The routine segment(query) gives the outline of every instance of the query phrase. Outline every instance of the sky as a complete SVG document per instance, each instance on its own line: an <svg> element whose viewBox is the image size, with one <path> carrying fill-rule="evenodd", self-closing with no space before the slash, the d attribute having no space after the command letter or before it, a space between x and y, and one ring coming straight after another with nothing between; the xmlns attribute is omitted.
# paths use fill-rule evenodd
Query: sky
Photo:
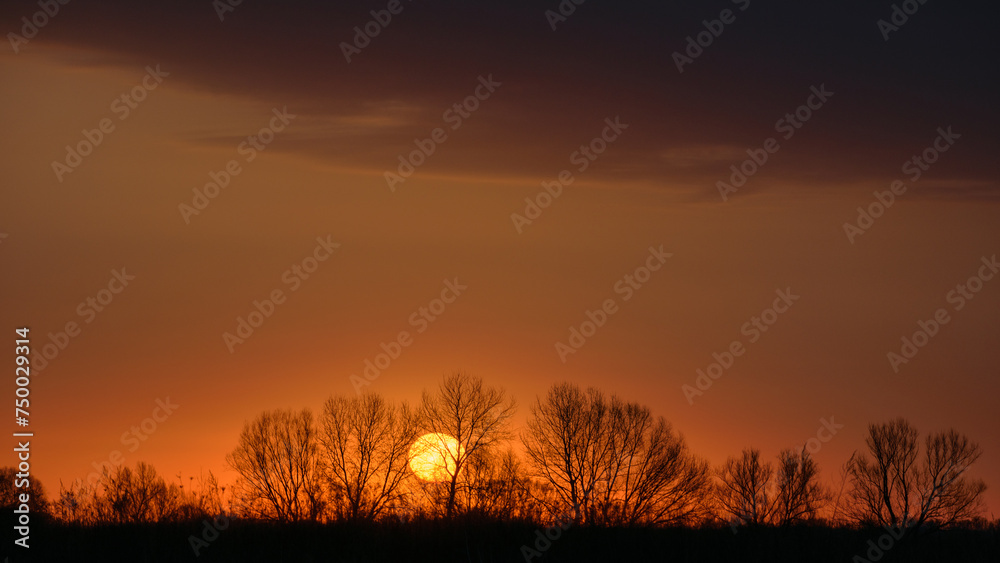
<svg viewBox="0 0 1000 563"><path fill-rule="evenodd" d="M306 407L318 412L327 397L367 390L413 404L446 373L465 369L510 392L520 404L513 429L521 429L534 399L565 380L647 405L684 435L692 450L716 465L748 446L773 459L781 449L811 444L826 483L839 487L842 464L863 445L867 425L903 415L924 434L954 428L981 444L984 454L968 473L987 482L988 517L1000 508L1000 427L997 423L1000 278L994 279L1000 247L995 8L973 3L806 3L746 1L680 2L364 2L332 6L322 2L69 2L40 17L40 3L18 0L0 6L0 95L2 188L0 192L0 301L6 330L30 326L32 469L51 493L107 461L150 462L169 480L213 472L226 482L235 478L224 462L245 422L266 409Z"/></svg>

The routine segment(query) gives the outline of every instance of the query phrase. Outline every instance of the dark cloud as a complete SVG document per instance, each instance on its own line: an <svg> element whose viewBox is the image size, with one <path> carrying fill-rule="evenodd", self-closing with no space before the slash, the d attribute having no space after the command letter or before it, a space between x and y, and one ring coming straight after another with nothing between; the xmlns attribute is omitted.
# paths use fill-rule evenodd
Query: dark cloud
<svg viewBox="0 0 1000 563"><path fill-rule="evenodd" d="M402 2L403 9L348 65L340 48L388 2L345 3L244 1L220 21L211 2L70 2L42 32L39 39L101 50L109 63L161 64L173 71L172 79L202 90L251 97L270 105L288 105L311 119L312 127L287 145L337 165L377 170L389 167L397 155L440 124L443 111L472 92L478 76L492 74L504 86L462 130L460 146L434 163L454 174L523 177L557 173L574 147L594 137L603 118L619 115L633 126L621 144L631 166L613 173L662 183L712 182L729 167L724 161L686 167L662 155L690 146L755 147L774 134L774 122L806 100L810 87L824 84L837 94L787 145L787 153L800 153L787 168L791 178L823 172L825 178L847 180L891 174L901 151L918 150L937 126L953 125L968 138L940 172L970 181L996 177L997 79L993 26L999 9L971 3L927 2L885 42L876 22L892 14L892 2L691 2L675 3L587 1L552 31L544 11L558 10L559 2ZM672 56L728 8L736 19L680 74ZM0 8L6 29L17 29L19 18L37 9L34 2L20 1ZM387 118L372 128L358 117Z"/></svg>

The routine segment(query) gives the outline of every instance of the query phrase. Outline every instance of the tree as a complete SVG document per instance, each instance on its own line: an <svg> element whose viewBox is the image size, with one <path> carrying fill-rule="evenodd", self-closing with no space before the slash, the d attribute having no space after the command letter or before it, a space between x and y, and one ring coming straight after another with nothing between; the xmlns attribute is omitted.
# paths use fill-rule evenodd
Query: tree
<svg viewBox="0 0 1000 563"><path fill-rule="evenodd" d="M830 498L829 492L818 480L819 469L804 447L800 450L786 449L779 452L777 468L770 463L762 463L759 450L752 448L745 449L739 458L730 457L716 472L720 482L716 486L716 501L725 518L745 524L766 524L789 525L815 518L819 510Z"/></svg>
<svg viewBox="0 0 1000 563"><path fill-rule="evenodd" d="M245 510L251 515L274 519L284 522L319 518L323 508L317 468L317 436L312 414L308 409L299 412L280 410L265 412L252 421L245 424L236 447L226 458L228 465L240 474L237 487Z"/></svg>
<svg viewBox="0 0 1000 563"><path fill-rule="evenodd" d="M193 476L188 476L189 486L185 489L183 483L179 486L180 492L179 506L177 510L177 517L182 521L198 520L208 517L214 517L227 513L223 503L225 486L220 486L213 472L209 471L206 477L202 474L197 477ZM196 478L199 486L197 492L194 485ZM178 480L182 481L181 474L177 474Z"/></svg>
<svg viewBox="0 0 1000 563"><path fill-rule="evenodd" d="M61 520L86 524L92 524L97 522L97 513L95 504L97 484L86 484L78 479L67 487L60 480L59 497L53 504L53 511L56 517Z"/></svg>
<svg viewBox="0 0 1000 563"><path fill-rule="evenodd" d="M39 480L33 476L23 477L17 477L18 470L13 467L2 467L0 471L0 507L5 511L10 512L21 504L20 494L29 494L29 509L32 514L48 514L50 508L44 488Z"/></svg>
<svg viewBox="0 0 1000 563"><path fill-rule="evenodd" d="M601 392L591 388L584 393L576 386L566 383L553 385L544 401L539 397L532 406L526 432L522 437L526 453L538 477L551 484L563 506L578 507L580 514L587 514L598 482L605 470L605 460L609 454L610 436L607 430L608 406Z"/></svg>
<svg viewBox="0 0 1000 563"><path fill-rule="evenodd" d="M967 479L962 473L982 455L979 445L953 430L927 435L922 460L919 451L917 430L902 417L885 423L869 425L869 434L866 441L871 458L862 453L854 455L846 468L851 484L850 494L853 504L849 513L858 523L902 528L919 527L928 522L943 527L977 516L983 510L982 495L986 488L984 481Z"/></svg>
<svg viewBox="0 0 1000 563"><path fill-rule="evenodd" d="M613 397L609 400L593 387L584 392L574 385L563 383L552 387L544 400L537 398L523 438L526 451L537 476L552 486L561 506L552 507L553 512L571 509L585 522L618 525L684 523L701 515L704 500L710 489L708 464L694 457L688 450L682 436L674 433L663 417L653 417L648 408Z"/></svg>
<svg viewBox="0 0 1000 563"><path fill-rule="evenodd" d="M743 523L752 524L763 524L769 522L774 506L774 497L770 493L771 484L774 474L774 467L769 463L762 463L759 450L752 448L744 449L739 458L729 457L717 471L717 475L720 481L716 488L716 499L724 514Z"/></svg>
<svg viewBox="0 0 1000 563"><path fill-rule="evenodd" d="M442 447L440 454L447 459L447 474L445 506L445 513L449 518L455 514L456 497L460 483L459 477L471 459L481 451L490 449L509 437L508 424L515 411L515 401L502 388L485 386L481 378L462 372L458 372L444 377L436 395L424 390L419 416L420 425L425 432L453 437L459 443L457 448Z"/></svg>
<svg viewBox="0 0 1000 563"><path fill-rule="evenodd" d="M163 521L174 517L179 507L180 492L175 485L168 486L163 478L159 476L153 466L144 462L139 462L134 469L124 465L118 466L113 470L104 467L100 488L93 490L95 514L97 521L109 523L147 523Z"/></svg>
<svg viewBox="0 0 1000 563"><path fill-rule="evenodd" d="M529 515L531 501L528 481L523 474L521 464L511 449L506 450L501 453L483 449L469 460L460 479L463 483L456 502L465 513L473 513L489 518L500 520L508 520L520 517L525 518Z"/></svg>
<svg viewBox="0 0 1000 563"><path fill-rule="evenodd" d="M709 469L707 462L696 459L688 450L682 436L675 433L663 417L653 417L649 409L634 403L624 403L613 396L610 411L610 448L606 476L596 498L600 521L610 525L665 524L689 523L701 514L710 488Z"/></svg>
<svg viewBox="0 0 1000 563"><path fill-rule="evenodd" d="M406 404L397 407L386 402L380 395L368 394L348 399L333 396L325 403L320 440L322 447L321 457L323 474L334 490L338 491L337 499L341 505L338 510L342 516L355 520L374 520L401 498L400 485L408 474L409 450L417 435L415 417Z"/></svg>
<svg viewBox="0 0 1000 563"><path fill-rule="evenodd" d="M772 515L772 521L777 524L786 525L814 519L822 506L832 498L830 493L818 480L819 469L804 446L801 450L786 449L779 453L776 477L777 488Z"/></svg>

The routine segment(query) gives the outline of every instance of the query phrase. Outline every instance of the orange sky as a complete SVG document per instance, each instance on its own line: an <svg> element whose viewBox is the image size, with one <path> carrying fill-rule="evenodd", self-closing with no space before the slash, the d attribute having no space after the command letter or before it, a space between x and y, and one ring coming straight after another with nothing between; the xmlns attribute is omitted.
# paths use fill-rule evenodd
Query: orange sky
<svg viewBox="0 0 1000 563"><path fill-rule="evenodd" d="M959 311L946 296L978 271L982 258L1000 254L994 158L997 140L963 113L948 121L944 111L846 127L850 115L877 115L877 103L859 109L864 90L825 81L836 94L736 193L723 203L714 184L771 135L775 119L803 103L825 79L803 75L774 87L774 96L727 118L709 104L683 106L600 91L588 98L569 87L560 102L549 94L532 102L535 71L466 63L434 87L393 91L346 82L340 90L319 76L285 88L270 82L220 85L179 48L176 55L76 44L69 25L19 53L0 52L0 110L7 134L0 138L0 162L5 173L0 210L3 317L8 328L29 325L35 353L70 321L82 328L32 381L33 471L54 495L60 482L82 477L118 449L126 462L149 461L169 480L210 470L229 480L224 461L245 421L265 409L310 407L316 412L330 394L354 394L350 378L403 330L413 341L368 388L395 399L414 402L446 372L464 368L508 389L519 400L518 428L535 396L566 379L646 404L684 433L694 451L716 464L747 446L759 446L768 457L813 438L831 417L844 427L814 455L831 485L851 452L862 448L866 424L902 415L924 432L955 428L982 444L985 453L970 473L987 481L990 515L1000 506L1000 431L996 415L1000 281L990 281ZM849 243L842 226L902 174L900 164L934 142L937 128L950 126L964 136L860 238ZM393 193L383 175L437 127L448 128L448 139ZM886 357L941 307L951 320L896 374ZM692 406L681 391L736 339L747 350ZM116 127L78 167L58 181L51 164L107 117ZM510 218L565 168L575 179L520 235ZM178 207L235 158L242 171L187 224ZM617 307L606 323L563 363L555 347L609 298ZM441 115L491 73L502 85L453 131ZM232 354L222 337L277 289L285 299ZM618 115L629 127L582 173L570 158ZM158 64L170 74L123 120L111 104ZM251 163L237 148L284 107L296 116ZM743 326L788 289L801 297L753 342ZM467 287L422 333L410 318L456 279ZM671 255L628 300L614 288L660 246ZM167 398L179 407L131 452L122 437ZM341 245L306 278L291 284L285 272L314 254L317 236ZM134 279L92 318L84 308L122 268ZM664 101L696 99L672 85ZM691 76L706 88L719 78Z"/></svg>

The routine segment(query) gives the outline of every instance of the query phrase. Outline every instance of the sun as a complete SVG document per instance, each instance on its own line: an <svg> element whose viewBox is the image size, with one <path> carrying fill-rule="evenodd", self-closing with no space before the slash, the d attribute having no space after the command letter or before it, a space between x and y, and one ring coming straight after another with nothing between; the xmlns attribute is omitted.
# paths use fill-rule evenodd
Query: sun
<svg viewBox="0 0 1000 563"><path fill-rule="evenodd" d="M421 436L413 444L410 449L410 467L419 479L426 481L442 481L449 480L455 471L456 463L455 459L464 448L460 448L458 441L453 437L445 434L429 433Z"/></svg>

